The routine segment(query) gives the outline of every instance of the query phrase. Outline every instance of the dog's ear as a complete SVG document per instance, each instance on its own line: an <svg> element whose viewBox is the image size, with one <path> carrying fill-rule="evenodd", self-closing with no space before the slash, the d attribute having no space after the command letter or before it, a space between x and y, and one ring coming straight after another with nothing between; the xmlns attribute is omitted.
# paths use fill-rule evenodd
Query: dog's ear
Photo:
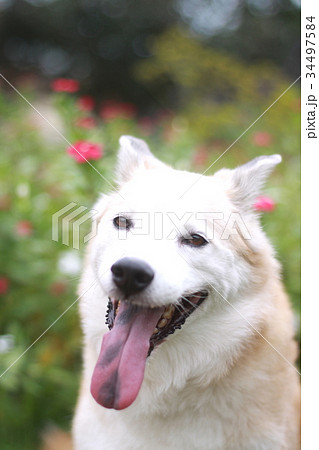
<svg viewBox="0 0 319 450"><path fill-rule="evenodd" d="M124 135L120 139L120 148L118 156L118 160L116 174L116 178L119 185L129 180L137 169L150 169L162 166L166 166L156 158L154 157L145 141L131 136Z"/></svg>
<svg viewBox="0 0 319 450"><path fill-rule="evenodd" d="M247 212L252 211L253 205L257 197L261 192L267 178L274 169L276 165L280 163L282 159L280 155L276 154L274 155L257 157L251 161L231 171L231 177L230 194L233 202L243 211Z"/></svg>

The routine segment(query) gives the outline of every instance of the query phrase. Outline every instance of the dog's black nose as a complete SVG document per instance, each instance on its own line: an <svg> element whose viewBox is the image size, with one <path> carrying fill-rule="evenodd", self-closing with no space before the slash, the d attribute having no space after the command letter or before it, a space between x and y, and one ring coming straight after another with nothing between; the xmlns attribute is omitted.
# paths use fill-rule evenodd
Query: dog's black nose
<svg viewBox="0 0 319 450"><path fill-rule="evenodd" d="M112 265L111 269L113 276L113 280L115 284L119 287L126 297L128 297L141 291L147 287L150 284L154 277L154 272L150 265L143 261L136 258L124 257Z"/></svg>

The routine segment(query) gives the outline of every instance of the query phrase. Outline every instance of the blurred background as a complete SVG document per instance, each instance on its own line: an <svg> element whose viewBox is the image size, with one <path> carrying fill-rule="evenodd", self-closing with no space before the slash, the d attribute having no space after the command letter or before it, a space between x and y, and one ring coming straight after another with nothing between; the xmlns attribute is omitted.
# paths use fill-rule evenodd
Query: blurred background
<svg viewBox="0 0 319 450"><path fill-rule="evenodd" d="M178 168L202 172L220 156L300 75L300 3L295 0L149 0L0 0L0 209L0 449L28 449L43 448L43 433L55 426L69 430L75 405L81 368L81 336L76 305L69 309L21 358L17 359L75 300L84 244L79 249L52 240L52 215L71 202L91 208L98 194L109 190L108 183L69 147L72 143L107 179L111 180L120 134L131 134L145 139L158 158ZM281 153L284 162L277 168L256 207L262 214L263 225L275 248L283 267L282 276L295 311L297 336L299 340L300 288L300 88L297 82L209 170L210 174L223 167L233 167L261 154ZM89 228L89 222L81 227L82 239ZM42 118L26 101L40 111ZM5 78L18 90L10 87Z"/></svg>

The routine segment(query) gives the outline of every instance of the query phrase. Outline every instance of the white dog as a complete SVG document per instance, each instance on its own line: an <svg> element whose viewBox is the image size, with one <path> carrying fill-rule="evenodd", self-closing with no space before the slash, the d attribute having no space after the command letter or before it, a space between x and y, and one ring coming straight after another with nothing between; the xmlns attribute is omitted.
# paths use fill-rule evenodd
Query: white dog
<svg viewBox="0 0 319 450"><path fill-rule="evenodd" d="M84 336L84 373L73 428L75 450L154 450L158 449L185 450L294 450L299 448L299 379L293 366L297 352L293 336L292 313L280 280L280 268L252 206L270 172L281 160L280 155L262 156L234 170L221 170L213 176L205 176L172 169L155 158L144 141L128 136L122 136L117 175L119 190L100 199L95 208L99 211L97 233L90 243L80 289L81 299L80 309Z"/></svg>

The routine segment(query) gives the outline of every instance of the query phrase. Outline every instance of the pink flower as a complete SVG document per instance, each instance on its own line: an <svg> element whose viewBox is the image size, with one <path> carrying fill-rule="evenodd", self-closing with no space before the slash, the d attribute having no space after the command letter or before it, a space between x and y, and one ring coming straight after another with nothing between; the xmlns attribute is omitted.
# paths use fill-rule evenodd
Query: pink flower
<svg viewBox="0 0 319 450"><path fill-rule="evenodd" d="M272 136L267 132L257 132L253 135L252 139L254 144L261 147L267 147L271 145L273 141Z"/></svg>
<svg viewBox="0 0 319 450"><path fill-rule="evenodd" d="M156 127L156 125L155 120L149 117L143 117L138 120L138 124L140 128L142 134L147 136L151 135L154 131Z"/></svg>
<svg viewBox="0 0 319 450"><path fill-rule="evenodd" d="M91 129L96 127L97 125L96 121L93 117L89 117L83 117L76 120L75 124L79 127L87 129Z"/></svg>
<svg viewBox="0 0 319 450"><path fill-rule="evenodd" d="M158 112L157 117L156 119L158 123L163 123L167 122L172 121L174 117L174 113L171 111L167 109L168 110L162 110Z"/></svg>
<svg viewBox="0 0 319 450"><path fill-rule="evenodd" d="M7 293L9 288L9 281L6 277L2 276L1 278L0 276L0 295L3 295Z"/></svg>
<svg viewBox="0 0 319 450"><path fill-rule="evenodd" d="M79 89L79 83L78 81L73 79L60 78L54 80L51 85L53 91L58 92L66 92L73 93L78 91Z"/></svg>
<svg viewBox="0 0 319 450"><path fill-rule="evenodd" d="M258 211L265 212L270 212L274 210L276 206L274 200L269 197L265 196L259 196L256 200L254 204L254 209Z"/></svg>
<svg viewBox="0 0 319 450"><path fill-rule="evenodd" d="M67 148L67 152L79 163L84 163L88 160L99 160L102 156L102 148L100 144L94 143L87 141L77 141L74 145Z"/></svg>
<svg viewBox="0 0 319 450"><path fill-rule="evenodd" d="M205 146L200 146L196 151L193 157L193 163L197 166L201 166L207 163L210 156L208 148Z"/></svg>
<svg viewBox="0 0 319 450"><path fill-rule="evenodd" d="M86 95L88 96L83 96L78 99L77 104L78 108L83 111L92 111L95 105L95 101L93 98L93 97Z"/></svg>
<svg viewBox="0 0 319 450"><path fill-rule="evenodd" d="M33 234L33 227L32 223L26 220L22 220L24 221L20 221L16 224L15 229L16 234L21 237L27 237Z"/></svg>
<svg viewBox="0 0 319 450"><path fill-rule="evenodd" d="M118 102L110 100L110 101L105 102L100 111L101 117L106 120L111 120L117 118L131 119L135 116L137 111L135 106L133 104L124 102Z"/></svg>

